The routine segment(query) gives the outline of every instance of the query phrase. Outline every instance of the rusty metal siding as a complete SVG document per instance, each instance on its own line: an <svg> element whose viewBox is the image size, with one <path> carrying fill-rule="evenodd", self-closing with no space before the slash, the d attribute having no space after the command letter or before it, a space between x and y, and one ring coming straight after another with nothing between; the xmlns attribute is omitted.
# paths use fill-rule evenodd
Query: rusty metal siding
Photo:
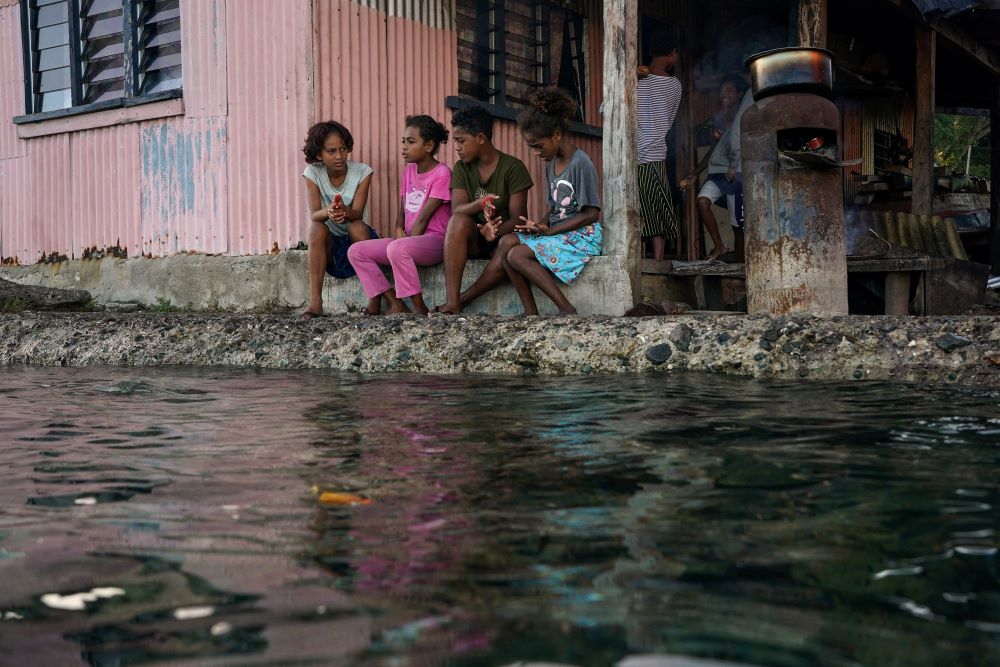
<svg viewBox="0 0 1000 667"><path fill-rule="evenodd" d="M840 139L842 159L850 160L864 157L863 106L860 101L850 100L842 100L839 104L842 120L842 130ZM845 167L843 174L844 196L845 204L850 207L854 205L855 198L861 185L850 175L855 171L860 172L863 165L851 167Z"/></svg>
<svg viewBox="0 0 1000 667"><path fill-rule="evenodd" d="M0 8L0 159L24 156L24 144L17 136L16 127L9 120L24 113L24 93L23 64L21 45L21 27L19 6L15 4Z"/></svg>
<svg viewBox="0 0 1000 667"><path fill-rule="evenodd" d="M72 213L71 173L69 159L69 135L57 135L27 142L25 157L0 161L0 236L2 243L0 254L5 258L16 257L22 265L37 262L43 254L73 257L72 231L76 218Z"/></svg>
<svg viewBox="0 0 1000 667"><path fill-rule="evenodd" d="M346 0L332 0L314 5L314 40L316 71L315 119L335 119L349 128L356 142L351 159L367 163L375 170L369 201L371 223L381 233L387 233L393 225L399 204L399 177L404 165L400 152L400 141L405 116L416 114L428 114L447 124L450 116L444 105L445 98L457 90L457 58L454 32L431 27L428 23L403 17ZM436 16L439 8L451 3L427 2L423 16ZM449 165L454 160L450 145L445 145L437 157ZM304 194L299 194L298 214L305 221ZM389 3L399 9L415 3ZM404 15L422 15L403 11Z"/></svg>
<svg viewBox="0 0 1000 667"><path fill-rule="evenodd" d="M445 98L458 92L458 61L453 2L428 2L421 14L405 10L412 2L354 2L338 0L315 4L314 30L316 71L316 119L337 119L350 129L355 139L353 158L371 165L374 171L370 200L370 221L381 234L390 232L399 206L399 177L404 165L398 148L405 115L428 113L450 127L451 111L444 107ZM590 47L587 112L590 124L598 124L602 82L600 65L602 54L601 3L590 0L598 13L587 22ZM494 141L500 149L523 159L537 185L544 182L544 165L529 152L513 121L496 121ZM577 137L579 146L588 152L600 172L602 155L600 138ZM529 200L529 210L534 216L543 213L544 191L535 187ZM424 20L445 6L449 11L448 29L434 29L435 22ZM450 143L443 147L437 158L451 167L456 158ZM351 49L339 50L340 43L352 44Z"/></svg>
<svg viewBox="0 0 1000 667"><path fill-rule="evenodd" d="M69 161L72 186L68 209L73 211L73 222L69 230L73 255L79 257L82 251L89 248L103 250L119 246L132 256L139 253L140 226L139 222L140 162L137 148L139 132L138 125L130 124L69 134Z"/></svg>
<svg viewBox="0 0 1000 667"><path fill-rule="evenodd" d="M381 13L387 16L405 19L420 23L432 28L444 30L452 30L454 26L454 0L356 0L358 4Z"/></svg>
<svg viewBox="0 0 1000 667"><path fill-rule="evenodd" d="M227 0L181 0L180 5L181 14L183 91L186 116L193 117L225 116L228 110L227 61Z"/></svg>
<svg viewBox="0 0 1000 667"><path fill-rule="evenodd" d="M229 206L227 251L234 255L267 253L276 245L280 248L292 247L305 237L307 218L303 213L302 172L304 165L300 151L306 131L313 117L312 44L310 26L312 1L307 0L239 0L239 12L230 4L226 17L227 49L228 53L227 82L229 103L228 198L222 203ZM355 44L354 39L345 34L344 45ZM328 65L319 60L320 69Z"/></svg>
<svg viewBox="0 0 1000 667"><path fill-rule="evenodd" d="M172 118L141 123L138 130L141 161L136 167L141 179L140 215L142 250L145 255L162 256L185 252L225 253L228 244L226 196L228 181L227 159L228 139L226 118L187 119Z"/></svg>

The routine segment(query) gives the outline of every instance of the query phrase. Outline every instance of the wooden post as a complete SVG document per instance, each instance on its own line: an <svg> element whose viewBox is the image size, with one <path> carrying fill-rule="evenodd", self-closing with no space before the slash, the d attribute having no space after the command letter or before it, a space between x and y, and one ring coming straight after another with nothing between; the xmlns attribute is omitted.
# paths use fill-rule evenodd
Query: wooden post
<svg viewBox="0 0 1000 667"><path fill-rule="evenodd" d="M798 18L797 22L798 40L798 45L821 48L826 48L827 42L827 35L829 0L798 0Z"/></svg>
<svg viewBox="0 0 1000 667"><path fill-rule="evenodd" d="M1000 275L1000 80L995 80L992 93L991 118L991 214L990 239L990 262L993 275Z"/></svg>
<svg viewBox="0 0 1000 667"><path fill-rule="evenodd" d="M933 215L933 198L936 181L934 177L934 118L936 107L936 33L927 27L915 24L916 52L915 123L913 153L912 213L919 215Z"/></svg>
<svg viewBox="0 0 1000 667"><path fill-rule="evenodd" d="M637 0L604 0L604 108L603 131L604 209L604 254L618 258L629 273L633 291L627 298L634 299L626 308L640 298L640 256L641 220L639 213L637 170L637 47L638 25Z"/></svg>

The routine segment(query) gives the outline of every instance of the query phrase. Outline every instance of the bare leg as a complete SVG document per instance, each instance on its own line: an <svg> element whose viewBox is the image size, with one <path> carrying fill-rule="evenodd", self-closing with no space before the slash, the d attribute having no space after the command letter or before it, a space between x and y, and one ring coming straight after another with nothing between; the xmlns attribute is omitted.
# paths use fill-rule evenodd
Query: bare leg
<svg viewBox="0 0 1000 667"><path fill-rule="evenodd" d="M555 277L550 271L539 263L533 251L525 245L519 245L507 253L507 261L511 266L550 298L562 314L576 314L577 310L566 298L559 287Z"/></svg>
<svg viewBox="0 0 1000 667"><path fill-rule="evenodd" d="M429 314L429 309L424 300L422 292L412 295L409 297L413 305L413 311L425 315Z"/></svg>
<svg viewBox="0 0 1000 667"><path fill-rule="evenodd" d="M322 296L322 290L328 259L328 246L330 232L324 223L314 221L310 227L308 255L307 259L309 288L310 294L309 304L303 313L303 317L319 316L323 314Z"/></svg>
<svg viewBox="0 0 1000 667"><path fill-rule="evenodd" d="M397 297L394 288L391 288L381 295L385 297L389 305L388 315L391 315L412 312L408 306L401 300Z"/></svg>
<svg viewBox="0 0 1000 667"><path fill-rule="evenodd" d="M445 237L444 252L444 259L446 290L446 302L437 309L441 313L456 314L461 311L461 303L460 299L461 283L468 257L470 243L475 242L474 234L479 234L474 218L467 215L454 214L449 221Z"/></svg>
<svg viewBox="0 0 1000 667"><path fill-rule="evenodd" d="M652 239L653 259L659 261L663 260L665 255L666 240L665 236L654 236Z"/></svg>
<svg viewBox="0 0 1000 667"><path fill-rule="evenodd" d="M498 249L490 259L483 271L474 283L460 295L460 304L464 307L483 294L491 290L508 278L504 269L503 258ZM515 234L507 234L502 240L512 236L517 239Z"/></svg>
<svg viewBox="0 0 1000 667"><path fill-rule="evenodd" d="M718 224L712 209L712 201L706 197L698 197L697 204L700 219L706 228L713 242L713 251L708 255L708 259L716 259L726 253L726 248L722 239Z"/></svg>
<svg viewBox="0 0 1000 667"><path fill-rule="evenodd" d="M509 234L502 238L495 256L501 258L506 273L516 290L523 306L525 315L538 315L538 310L530 284L524 276L520 273L509 263L507 256L511 249L520 245L518 237L514 234Z"/></svg>

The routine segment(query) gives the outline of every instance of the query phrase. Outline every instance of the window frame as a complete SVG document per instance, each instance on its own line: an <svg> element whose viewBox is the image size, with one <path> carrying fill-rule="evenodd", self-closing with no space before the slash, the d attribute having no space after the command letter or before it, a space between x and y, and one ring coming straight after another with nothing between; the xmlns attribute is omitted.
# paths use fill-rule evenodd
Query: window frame
<svg viewBox="0 0 1000 667"><path fill-rule="evenodd" d="M173 89L140 95L141 73L138 66L140 53L138 42L138 21L139 0L124 0L123 13L123 48L124 88L122 97L84 104L79 104L83 90L82 76L83 72L82 45L79 28L80 0L68 0L68 17L71 90L71 107L46 111L33 111L35 100L34 80L36 72L32 69L33 65L30 20L30 12L38 9L31 5L38 0L19 0L22 41L21 45L24 73L24 114L13 118L12 122L17 125L63 118L109 110L139 106L183 97L183 85Z"/></svg>
<svg viewBox="0 0 1000 667"><path fill-rule="evenodd" d="M453 109L479 105L489 109L494 117L515 120L522 107L512 105L508 98L507 79L508 75L505 3L500 0L465 0L475 11L475 25L471 67L473 80L464 82L472 89L480 92L480 96L466 92L445 98L446 107ZM587 90L590 60L587 56L587 42L588 18L571 7L565 7L566 22L573 21L580 34L576 36L580 54L571 57L575 77L579 79L578 103L582 119L569 122L575 132L592 136L601 136L601 128L586 117L586 98L591 91ZM536 0L533 7L535 24L529 35L534 61L531 65L536 86L558 85L558 81L552 80L553 56L549 49L551 39L550 2Z"/></svg>

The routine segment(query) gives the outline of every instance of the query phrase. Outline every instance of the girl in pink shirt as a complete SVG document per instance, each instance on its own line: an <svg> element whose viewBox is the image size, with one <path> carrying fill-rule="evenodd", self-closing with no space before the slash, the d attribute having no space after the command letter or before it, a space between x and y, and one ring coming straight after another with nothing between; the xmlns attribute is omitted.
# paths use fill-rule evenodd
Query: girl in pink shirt
<svg viewBox="0 0 1000 667"><path fill-rule="evenodd" d="M389 302L388 314L414 312L401 300L409 297L415 311L424 314L428 313L416 267L437 265L443 260L444 236L451 213L450 198L451 169L434 158L442 143L447 143L449 131L428 115L407 116L402 141L402 154L406 163L401 182L401 205L392 238L357 242L348 249L348 259L356 271L368 299L367 314L380 315L382 296ZM380 266L392 266L395 288L386 279Z"/></svg>

